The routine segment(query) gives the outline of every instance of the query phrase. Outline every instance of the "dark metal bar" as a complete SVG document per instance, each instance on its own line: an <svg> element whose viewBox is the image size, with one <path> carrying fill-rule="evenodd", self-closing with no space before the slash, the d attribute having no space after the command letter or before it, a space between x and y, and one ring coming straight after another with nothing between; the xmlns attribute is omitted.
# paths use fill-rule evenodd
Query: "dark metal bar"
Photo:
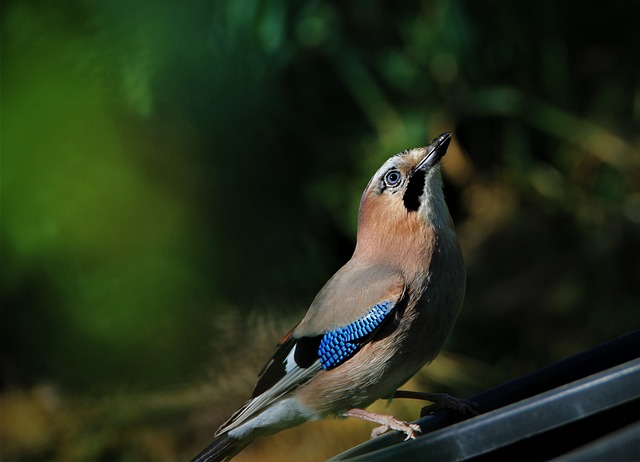
<svg viewBox="0 0 640 462"><path fill-rule="evenodd" d="M602 371L601 380L609 384L609 389L600 387L589 377L582 381L580 399L585 399L583 394L590 395L590 389L597 389L607 397L613 388L618 380L618 376L612 372L617 366L640 356L640 329L567 359L541 369L477 395L470 399L478 403L483 412L494 410L552 390L546 397L555 396L552 401L555 408L561 392L556 388ZM431 441L441 433L436 431L460 421L463 417L453 411L443 410L418 421L426 434L414 441L397 446L402 439L402 435L392 434L377 438L356 447L337 456L330 460L361 460L360 456L366 454L367 461L375 454L383 455L386 447L393 446L392 451L394 458L398 456L398 451L403 451L427 440ZM559 417L544 407L548 405L537 396L530 403L536 403L536 419L538 414ZM455 441L449 441L454 447L466 438L456 433ZM524 403L520 403L516 408L523 412L530 412ZM626 375L620 376L620 380L638 380L634 372L630 379ZM577 383L571 383L567 388L577 393ZM471 422L486 421L487 417L483 415L476 418ZM449 432L458 432L465 425L459 424ZM640 384L636 383L636 398L640 392ZM596 403L604 404L595 397L589 396ZM531 424L527 422L523 430L531 428ZM482 439L486 439L487 435L483 434ZM496 414L491 412L493 420ZM496 433L505 433L502 429ZM507 410L501 410L500 415ZM437 456L433 460L440 460Z"/></svg>
<svg viewBox="0 0 640 462"><path fill-rule="evenodd" d="M512 443L522 438L527 438L632 400L640 397L640 358L600 373L485 414L450 427L439 430L424 437L350 458L337 460L361 461L406 460L421 454L428 455L429 459L441 461L460 461L483 454Z"/></svg>
<svg viewBox="0 0 640 462"><path fill-rule="evenodd" d="M600 462L605 460L618 461L636 461L640 460L640 422L637 422L615 432L557 458L549 462Z"/></svg>

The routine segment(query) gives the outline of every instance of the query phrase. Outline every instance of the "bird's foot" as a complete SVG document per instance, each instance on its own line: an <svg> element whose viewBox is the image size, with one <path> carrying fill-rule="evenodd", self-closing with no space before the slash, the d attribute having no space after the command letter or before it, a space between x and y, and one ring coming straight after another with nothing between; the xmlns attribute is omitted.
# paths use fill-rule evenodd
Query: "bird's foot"
<svg viewBox="0 0 640 462"><path fill-rule="evenodd" d="M427 393L431 396L427 399L433 403L433 404L422 408L420 416L422 417L441 409L452 409L464 414L468 414L474 416L480 414L478 404L470 400L459 398L443 393Z"/></svg>
<svg viewBox="0 0 640 462"><path fill-rule="evenodd" d="M414 439L421 434L421 429L419 425L402 421L390 415L379 414L360 409L355 409L355 408L343 413L343 416L348 417L355 417L381 424L382 425L373 429L370 437L375 438L391 430L402 432L406 435L405 441L410 439Z"/></svg>
<svg viewBox="0 0 640 462"><path fill-rule="evenodd" d="M392 397L397 398L419 399L432 402L432 405L423 407L421 411L421 418L440 409L452 409L464 414L468 414L474 416L480 414L478 404L470 400L457 398L444 393L432 393L420 392L401 390L397 390Z"/></svg>
<svg viewBox="0 0 640 462"><path fill-rule="evenodd" d="M392 430L405 433L406 437L405 440L414 439L421 434L421 429L419 425L410 423L396 419L392 416L387 416L389 420L387 423L373 429L371 433L371 438L375 438Z"/></svg>

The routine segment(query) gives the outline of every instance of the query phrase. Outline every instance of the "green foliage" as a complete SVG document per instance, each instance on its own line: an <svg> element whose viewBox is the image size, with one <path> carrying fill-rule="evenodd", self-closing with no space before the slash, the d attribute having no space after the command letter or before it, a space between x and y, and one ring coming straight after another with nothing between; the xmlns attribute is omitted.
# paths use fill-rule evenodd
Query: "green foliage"
<svg viewBox="0 0 640 462"><path fill-rule="evenodd" d="M3 429L16 428L2 452L9 458L118 459L182 459L195 427L207 435L247 396L256 372L281 334L297 321L325 280L351 255L360 195L373 171L392 153L423 144L442 131L454 131L455 140L445 161L447 195L470 270L466 307L448 346L458 359L433 366L435 379L419 378L419 382L468 394L638 327L640 320L640 151L639 35L634 32L640 8L633 2L615 1L589 8L578 2L369 1L339 2L264 0L172 2L66 0L62 2L7 1L2 5L2 371L5 381L4 400L16 413L3 413ZM43 429L29 440L6 415L35 416L23 426ZM198 419L198 407L212 406L215 421ZM112 422L103 430L84 426L95 419ZM46 420L62 418L65 423L52 434ZM200 393L193 383L215 383L215 389ZM104 401L104 393L122 389L115 402ZM190 424L178 424L187 412Z"/></svg>

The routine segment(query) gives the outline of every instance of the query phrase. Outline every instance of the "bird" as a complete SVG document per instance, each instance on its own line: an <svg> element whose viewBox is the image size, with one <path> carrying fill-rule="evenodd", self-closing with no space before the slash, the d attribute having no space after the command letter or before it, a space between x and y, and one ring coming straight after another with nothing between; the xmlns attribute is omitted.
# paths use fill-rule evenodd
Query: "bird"
<svg viewBox="0 0 640 462"><path fill-rule="evenodd" d="M213 442L191 462L206 462L229 460L254 440L309 421L330 417L356 417L380 424L372 432L373 437L391 430L404 433L408 440L420 435L420 427L389 415L377 414L364 409L378 399L389 398L417 372L436 357L451 332L462 306L466 287L466 271L460 247L444 196L440 162L448 148L452 135L445 131L426 146L405 150L389 158L370 179L361 197L355 249L350 260L335 273L319 291L302 320L278 342L276 351L259 373L251 398L215 432ZM473 403L449 395L401 391L396 396L428 399L440 407L450 407L463 411L473 411Z"/></svg>

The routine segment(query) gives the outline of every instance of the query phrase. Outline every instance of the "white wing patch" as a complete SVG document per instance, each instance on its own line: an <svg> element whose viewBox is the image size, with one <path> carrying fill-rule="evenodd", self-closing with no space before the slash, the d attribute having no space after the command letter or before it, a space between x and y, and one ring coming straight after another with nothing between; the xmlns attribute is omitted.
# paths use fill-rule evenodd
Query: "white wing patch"
<svg viewBox="0 0 640 462"><path fill-rule="evenodd" d="M294 357L298 345L296 343L285 359L283 363L285 368L285 373L287 374L291 373L294 369L298 367Z"/></svg>

